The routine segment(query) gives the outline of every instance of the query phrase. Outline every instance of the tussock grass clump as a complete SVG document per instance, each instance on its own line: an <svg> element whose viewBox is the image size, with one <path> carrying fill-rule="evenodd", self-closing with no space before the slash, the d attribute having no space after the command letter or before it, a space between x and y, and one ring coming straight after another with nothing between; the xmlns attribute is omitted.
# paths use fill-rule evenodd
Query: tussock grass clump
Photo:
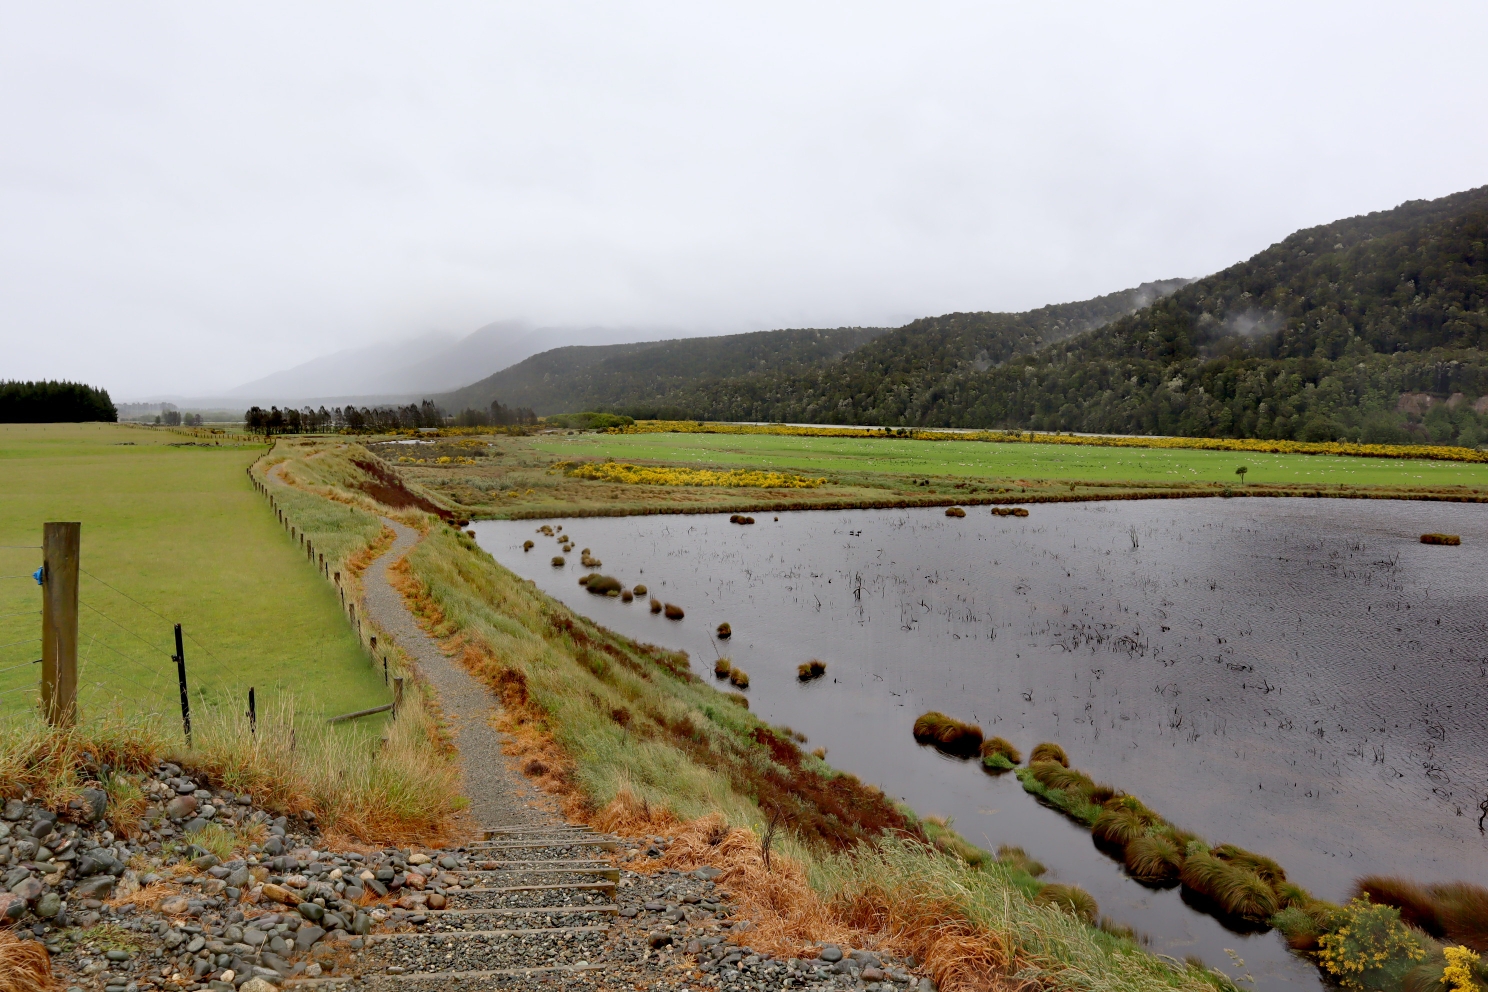
<svg viewBox="0 0 1488 992"><path fill-rule="evenodd" d="M731 626L728 622L721 622L716 629L716 636L720 639L726 639L730 638L732 633Z"/></svg>
<svg viewBox="0 0 1488 992"><path fill-rule="evenodd" d="M1460 882L1425 885L1400 877L1366 876L1356 881L1354 889L1354 897L1365 896L1373 902L1397 908L1403 921L1436 938L1461 944L1479 952L1488 952L1488 888Z"/></svg>
<svg viewBox="0 0 1488 992"><path fill-rule="evenodd" d="M603 595L611 595L618 596L623 587L617 579L596 573L589 576L585 587L590 594Z"/></svg>
<svg viewBox="0 0 1488 992"><path fill-rule="evenodd" d="M751 525L755 523L754 517L738 514L733 514L729 519L730 523L742 525Z"/></svg>
<svg viewBox="0 0 1488 992"><path fill-rule="evenodd" d="M1243 865L1224 860L1197 840L1188 846L1180 874L1181 883L1192 892L1208 900L1220 914L1257 924L1266 924L1281 908L1275 889L1254 871Z"/></svg>
<svg viewBox="0 0 1488 992"><path fill-rule="evenodd" d="M737 692L725 693L725 698L736 704L746 710L749 710L749 701L747 696Z"/></svg>
<svg viewBox="0 0 1488 992"><path fill-rule="evenodd" d="M1044 886L1035 898L1035 903L1055 906L1073 915L1090 924L1094 924L1100 913L1095 898L1081 887L1059 883L1051 883Z"/></svg>
<svg viewBox="0 0 1488 992"><path fill-rule="evenodd" d="M685 614L682 608L674 604L666 603L663 606L663 611L666 618L672 620L680 620L684 618Z"/></svg>
<svg viewBox="0 0 1488 992"><path fill-rule="evenodd" d="M983 732L979 726L957 720L937 711L930 711L917 718L913 727L913 736L918 743L930 745L943 752L958 757L969 758L978 755L983 739Z"/></svg>
<svg viewBox="0 0 1488 992"><path fill-rule="evenodd" d="M566 563L565 557L561 556L553 556L551 560L551 565L554 567L563 567Z"/></svg>
<svg viewBox="0 0 1488 992"><path fill-rule="evenodd" d="M632 603L635 597L630 590L621 590L620 597L623 603Z"/></svg>
<svg viewBox="0 0 1488 992"><path fill-rule="evenodd" d="M946 509L945 516L955 518L964 518L966 515L966 511L961 507L957 506L953 506Z"/></svg>
<svg viewBox="0 0 1488 992"><path fill-rule="evenodd" d="M997 506L992 509L993 515L1002 516L1026 517L1030 514L1026 508L1020 507L1013 507Z"/></svg>
<svg viewBox="0 0 1488 992"><path fill-rule="evenodd" d="M1029 759L1030 765L1037 762L1056 762L1065 768L1069 768L1069 760L1064 750L1060 745L1050 742L1044 742L1037 745L1031 753Z"/></svg>
<svg viewBox="0 0 1488 992"><path fill-rule="evenodd" d="M1439 533L1428 533L1420 535L1420 543L1426 544L1437 545L1456 546L1461 544L1461 539L1459 535L1455 535Z"/></svg>
<svg viewBox="0 0 1488 992"><path fill-rule="evenodd" d="M658 600L652 597L649 602L649 609L652 614L657 614L662 612L663 608L663 604Z"/></svg>
<svg viewBox="0 0 1488 992"><path fill-rule="evenodd" d="M523 547L524 553L529 551L536 545L532 540L528 540L524 542Z"/></svg>
<svg viewBox="0 0 1488 992"><path fill-rule="evenodd" d="M1106 800L1100 813L1092 825L1092 834L1097 842L1123 852L1128 844L1147 833L1151 827L1161 822L1160 818L1134 796L1123 796Z"/></svg>
<svg viewBox="0 0 1488 992"><path fill-rule="evenodd" d="M822 677L826 670L826 663L818 659L812 659L799 665L797 669L798 680L803 682Z"/></svg>
<svg viewBox="0 0 1488 992"><path fill-rule="evenodd" d="M1178 882L1184 860L1184 852L1173 838L1161 833L1149 833L1132 839L1125 847L1124 862L1128 872L1135 880L1151 885L1169 885Z"/></svg>
<svg viewBox="0 0 1488 992"><path fill-rule="evenodd" d="M716 677L722 679L727 678L732 670L732 664L730 659L726 657L721 657L715 662L714 669L714 673Z"/></svg>
<svg viewBox="0 0 1488 992"><path fill-rule="evenodd" d="M997 849L997 858L999 862L1012 868L1022 871L1032 877L1036 878L1046 873L1047 869L1042 863L1030 857L1021 846L1003 845Z"/></svg>
<svg viewBox="0 0 1488 992"><path fill-rule="evenodd" d="M748 674L741 669L733 667L728 674L729 682L736 687L742 689L748 688L750 681Z"/></svg>
<svg viewBox="0 0 1488 992"><path fill-rule="evenodd" d="M633 594L638 597L647 595L648 591L647 587L643 584L636 584L632 590Z"/></svg>
<svg viewBox="0 0 1488 992"><path fill-rule="evenodd" d="M995 736L981 743L979 751L984 767L998 771L1010 771L1022 761L1021 753L1009 742L1000 736Z"/></svg>

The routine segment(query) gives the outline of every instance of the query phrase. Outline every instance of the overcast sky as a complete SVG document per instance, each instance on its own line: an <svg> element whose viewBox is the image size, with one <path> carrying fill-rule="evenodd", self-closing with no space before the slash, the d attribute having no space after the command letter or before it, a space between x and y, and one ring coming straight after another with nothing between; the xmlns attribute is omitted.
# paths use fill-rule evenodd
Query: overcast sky
<svg viewBox="0 0 1488 992"><path fill-rule="evenodd" d="M1152 278L1211 273L1307 225L1488 183L1487 3L1237 3L670 3L71 3L0 2L0 378L77 378L110 388L116 400L211 392L343 347L437 330L466 333L494 319L667 328L688 334L786 327L893 323L954 310L1017 310L1109 292Z"/></svg>

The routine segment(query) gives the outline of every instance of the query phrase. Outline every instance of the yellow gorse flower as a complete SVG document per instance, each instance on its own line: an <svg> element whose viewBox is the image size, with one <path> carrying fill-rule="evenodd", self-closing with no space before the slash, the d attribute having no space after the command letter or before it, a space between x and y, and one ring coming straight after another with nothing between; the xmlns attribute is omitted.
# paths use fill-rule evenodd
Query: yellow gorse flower
<svg viewBox="0 0 1488 992"><path fill-rule="evenodd" d="M1398 910L1391 906L1372 904L1365 896L1350 902L1342 911L1349 922L1337 929L1320 937L1317 957L1322 968L1337 979L1344 988L1357 991L1366 988L1363 976L1397 959L1420 961L1426 954L1420 942L1400 919Z"/></svg>
<svg viewBox="0 0 1488 992"><path fill-rule="evenodd" d="M686 421L650 421L609 429L608 433L642 434L649 433L698 433L925 440L994 443L1029 443L1108 447L1229 451L1280 454L1307 454L1477 462L1488 462L1488 452L1462 447L1439 445L1402 445L1224 438L1095 436L1041 433L1032 431L891 429L851 428L713 423Z"/></svg>
<svg viewBox="0 0 1488 992"><path fill-rule="evenodd" d="M1442 981L1454 992L1480 992L1480 988L1473 978L1472 968L1480 959L1480 955L1465 946L1445 947L1444 952L1447 962L1442 975Z"/></svg>
<svg viewBox="0 0 1488 992"><path fill-rule="evenodd" d="M768 488L773 489L792 489L815 488L825 483L826 478L812 478L776 472L740 469L727 471L647 466L615 462L581 464L566 470L569 477L628 484L676 486Z"/></svg>

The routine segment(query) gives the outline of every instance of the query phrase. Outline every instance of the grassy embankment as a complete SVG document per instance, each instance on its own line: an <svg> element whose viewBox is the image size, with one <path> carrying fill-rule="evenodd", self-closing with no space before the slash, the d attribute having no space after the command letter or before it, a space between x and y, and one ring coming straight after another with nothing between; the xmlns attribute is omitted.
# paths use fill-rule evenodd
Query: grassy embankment
<svg viewBox="0 0 1488 992"><path fill-rule="evenodd" d="M79 728L69 733L48 731L35 715L38 644L28 639L5 649L0 700L0 791L7 797L30 792L60 812L89 780L106 777L123 829L129 829L133 776L161 757L175 760L286 813L313 811L326 829L369 840L433 837L448 829L457 803L452 768L440 753L435 723L417 698L396 723L381 716L328 728L324 716L385 703L391 696L341 609L339 596L285 534L245 473L264 446L123 424L0 426L0 544L26 546L6 549L4 575L29 573L39 561L41 522L63 518L82 521ZM383 529L375 516L325 504L304 509L335 569L350 571ZM29 579L0 582L0 644L39 635L39 589ZM192 695L193 745L187 748L181 732L171 623L182 622ZM245 712L247 687L255 687L259 722L251 734Z"/></svg>
<svg viewBox="0 0 1488 992"><path fill-rule="evenodd" d="M972 436L937 434L938 440L813 430L801 434L719 425L665 433L643 424L627 432L442 437L437 444L380 448L411 477L465 514L501 518L637 514L664 512L739 512L792 509L1182 497L1263 496L1441 499L1478 501L1488 499L1488 462L1455 460L1482 455L1465 449L1442 449L1438 459L1333 454L1077 444L1076 439L1051 436L1042 441L985 441ZM721 470L753 469L824 482L804 487L793 485L660 485L623 481L617 472L606 478L581 478L584 464L607 460L644 466ZM1341 446L1287 444L1283 447L1330 451Z"/></svg>
<svg viewBox="0 0 1488 992"><path fill-rule="evenodd" d="M698 857L730 867L729 884L761 922L750 943L796 952L814 940L833 938L894 947L920 956L948 989L987 987L1013 975L1038 986L1200 990L1229 986L1225 978L1205 969L1171 964L1142 951L1134 942L1038 898L1045 888L1015 855L1002 862L970 846L941 824L922 821L884 795L805 751L789 728L771 727L692 672L685 656L622 638L575 613L502 567L463 533L433 517L404 509L404 520L417 521L426 534L398 570L404 594L431 632L506 703L501 719L525 773L602 828L682 835L661 864L685 864ZM296 499L328 499L355 506L372 490L395 506L409 501L353 448L313 443L278 449L289 458L280 472L302 489ZM781 828L768 867L759 840L773 818Z"/></svg>

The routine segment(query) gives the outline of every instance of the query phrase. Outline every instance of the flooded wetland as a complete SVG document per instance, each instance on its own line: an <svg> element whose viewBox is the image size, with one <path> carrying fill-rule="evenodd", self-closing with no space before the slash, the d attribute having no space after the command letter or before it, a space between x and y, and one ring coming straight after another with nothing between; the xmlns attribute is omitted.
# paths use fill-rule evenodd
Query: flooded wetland
<svg viewBox="0 0 1488 992"><path fill-rule="evenodd" d="M802 732L837 765L903 799L923 815L946 815L967 839L985 848L1018 845L1051 869L1046 878L1079 885L1096 897L1102 913L1150 937L1152 950L1181 959L1193 955L1260 989L1317 988L1318 974L1273 932L1242 934L1187 904L1183 890L1143 887L1093 844L1089 832L1025 794L1017 779L914 743L916 717L932 709L1006 739L1025 754L1043 740L1063 745L1072 766L1137 797L1168 820L1215 843L1233 843L1276 859L1293 880L1326 899L1344 900L1358 875L1399 873L1424 881L1488 882L1488 843L1478 826L1488 783L1488 517L1472 504L1322 499L1198 499L1035 505L1025 519L970 506L962 519L936 509L754 513L754 525L731 523L726 515L612 517L554 520L603 567L550 563L561 548L531 520L474 523L480 544L505 565L598 622L640 640L688 651L698 676L710 679L719 656L749 673L747 695L756 714ZM647 595L629 601L587 593L577 579L596 570L686 611L678 622L647 609ZM1425 532L1461 534L1460 547L1421 544ZM826 666L812 678L800 669L814 659Z"/></svg>

